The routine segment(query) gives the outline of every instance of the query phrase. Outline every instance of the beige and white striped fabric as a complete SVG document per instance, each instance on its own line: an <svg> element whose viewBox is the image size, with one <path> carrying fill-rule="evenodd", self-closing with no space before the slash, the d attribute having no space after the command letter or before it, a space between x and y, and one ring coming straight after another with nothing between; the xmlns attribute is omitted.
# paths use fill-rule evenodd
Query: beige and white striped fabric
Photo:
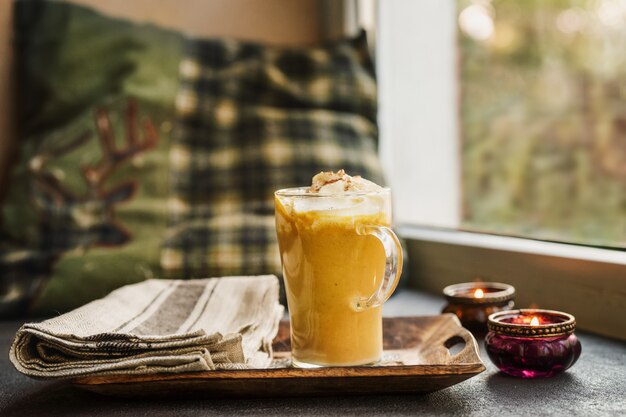
<svg viewBox="0 0 626 417"><path fill-rule="evenodd" d="M190 280L150 280L123 287L102 298L63 315L38 323L25 324L19 330L10 351L10 359L19 371L30 376L45 378L70 378L83 375L171 373L220 369L261 368L269 366L272 358L271 342L277 333L283 307L278 303L279 281L274 275L249 277L231 277Z"/></svg>

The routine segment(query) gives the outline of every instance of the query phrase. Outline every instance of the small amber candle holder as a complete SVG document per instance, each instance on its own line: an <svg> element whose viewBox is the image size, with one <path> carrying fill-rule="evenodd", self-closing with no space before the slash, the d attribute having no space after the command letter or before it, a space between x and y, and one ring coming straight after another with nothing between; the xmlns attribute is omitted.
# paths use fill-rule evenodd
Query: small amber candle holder
<svg viewBox="0 0 626 417"><path fill-rule="evenodd" d="M492 314L501 311L511 310L514 306L515 289L512 285L494 282L467 282L448 286L444 288L443 292L448 302L441 313L453 313L458 317L464 327L476 335L480 336L484 336L487 331L487 319Z"/></svg>
<svg viewBox="0 0 626 417"><path fill-rule="evenodd" d="M575 319L572 315L558 311L531 309L524 309L496 313L490 316L488 322L489 332L485 339L486 350L491 360L502 372L515 376L525 378L534 378L551 377L571 367L579 358L581 351L581 345L574 333L575 327Z"/></svg>

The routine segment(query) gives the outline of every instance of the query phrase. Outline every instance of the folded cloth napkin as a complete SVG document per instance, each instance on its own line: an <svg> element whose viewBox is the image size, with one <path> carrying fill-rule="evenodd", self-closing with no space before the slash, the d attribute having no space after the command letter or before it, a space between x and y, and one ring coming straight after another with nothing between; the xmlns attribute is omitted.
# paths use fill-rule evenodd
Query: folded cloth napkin
<svg viewBox="0 0 626 417"><path fill-rule="evenodd" d="M70 378L83 375L172 373L221 369L260 368L268 367L272 358L271 346L284 310L278 301L279 283L274 275L251 277L231 277L189 280L150 280L123 287L102 298L63 315L38 323L29 323L22 326L17 333L9 354L12 362L19 371L29 376L47 378Z"/></svg>

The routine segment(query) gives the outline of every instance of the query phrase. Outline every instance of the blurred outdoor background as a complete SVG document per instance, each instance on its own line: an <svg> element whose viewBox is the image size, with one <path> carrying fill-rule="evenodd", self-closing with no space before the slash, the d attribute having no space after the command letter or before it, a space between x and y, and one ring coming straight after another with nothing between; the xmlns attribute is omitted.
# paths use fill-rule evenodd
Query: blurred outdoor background
<svg viewBox="0 0 626 417"><path fill-rule="evenodd" d="M513 0L473 1L463 0L458 3L458 41L462 182L462 228L551 240L614 247L626 247L626 0Z"/></svg>

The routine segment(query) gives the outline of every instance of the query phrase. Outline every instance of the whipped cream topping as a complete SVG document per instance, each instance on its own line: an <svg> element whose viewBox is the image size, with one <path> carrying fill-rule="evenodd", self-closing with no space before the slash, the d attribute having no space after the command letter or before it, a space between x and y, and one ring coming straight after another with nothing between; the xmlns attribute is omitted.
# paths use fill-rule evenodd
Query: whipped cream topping
<svg viewBox="0 0 626 417"><path fill-rule="evenodd" d="M322 195L328 195L341 194L353 192L374 192L379 191L383 188L374 183L359 176L351 176L345 173L346 172L342 169L337 172L321 172L314 176L312 180L312 184L309 190L312 193L318 193Z"/></svg>
<svg viewBox="0 0 626 417"><path fill-rule="evenodd" d="M289 198L283 202L288 211L301 212L322 211L329 215L348 216L374 214L389 210L390 199L385 195L380 195L376 192L384 190L380 186L359 176L349 176L343 169L336 172L321 172L313 177L311 188L302 188L302 197Z"/></svg>

